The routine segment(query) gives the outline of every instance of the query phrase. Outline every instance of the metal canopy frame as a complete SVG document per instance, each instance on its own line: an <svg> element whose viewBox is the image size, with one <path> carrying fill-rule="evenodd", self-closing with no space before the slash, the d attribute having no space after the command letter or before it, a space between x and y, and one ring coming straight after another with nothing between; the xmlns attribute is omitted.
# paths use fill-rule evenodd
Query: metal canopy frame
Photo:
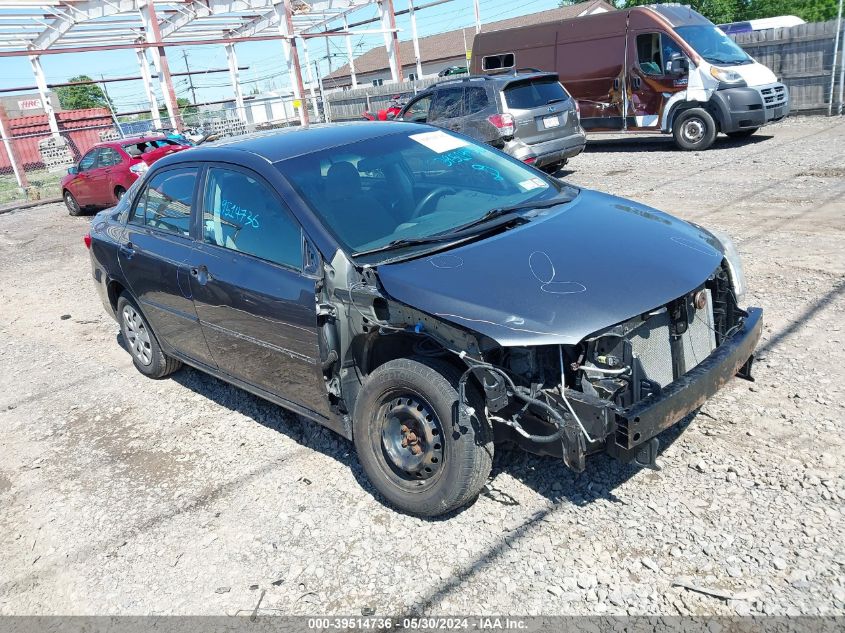
<svg viewBox="0 0 845 633"><path fill-rule="evenodd" d="M308 109L303 105L304 89L297 44L311 38L346 37L364 34L383 34L391 56L390 63L394 81L402 81L401 65L398 59L398 37L392 0L0 0L0 57L28 56L53 136L59 138L59 130L40 60L41 55L132 49L136 50L153 121L160 125L157 102L152 80L156 75L173 128L182 128L166 54L166 48L177 46L216 45L225 46L236 103L242 108L243 98L239 82L235 43L280 39L301 123L308 125ZM329 31L328 24L336 20L346 21L349 14L374 3L378 6L380 29ZM155 73L150 72L147 49L151 52Z"/></svg>

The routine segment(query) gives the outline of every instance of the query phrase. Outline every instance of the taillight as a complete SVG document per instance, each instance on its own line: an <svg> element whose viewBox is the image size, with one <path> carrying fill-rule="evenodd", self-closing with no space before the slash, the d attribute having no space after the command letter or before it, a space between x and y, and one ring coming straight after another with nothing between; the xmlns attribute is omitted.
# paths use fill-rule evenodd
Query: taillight
<svg viewBox="0 0 845 633"><path fill-rule="evenodd" d="M83 238L84 243L86 247L86 248L90 250L91 246L92 240L90 233L86 233Z"/></svg>
<svg viewBox="0 0 845 633"><path fill-rule="evenodd" d="M526 158L521 162L523 162L530 165L535 163L536 161L536 157L528 157L530 158Z"/></svg>
<svg viewBox="0 0 845 633"><path fill-rule="evenodd" d="M512 136L514 132L514 119L512 115L508 113L504 113L502 114L495 114L488 116L488 121L497 128L502 136Z"/></svg>
<svg viewBox="0 0 845 633"><path fill-rule="evenodd" d="M576 114L578 118L578 119L580 123L580 115L581 117L580 109L580 105L578 101L578 100L573 98L573 101L575 105Z"/></svg>

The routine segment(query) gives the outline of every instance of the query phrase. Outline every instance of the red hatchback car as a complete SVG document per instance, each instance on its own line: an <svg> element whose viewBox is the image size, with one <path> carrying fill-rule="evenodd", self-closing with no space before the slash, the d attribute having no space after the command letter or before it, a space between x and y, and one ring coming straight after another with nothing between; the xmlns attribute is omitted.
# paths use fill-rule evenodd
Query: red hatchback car
<svg viewBox="0 0 845 633"><path fill-rule="evenodd" d="M68 169L68 173L61 181L62 195L71 216L79 215L84 209L108 207L116 203L126 191L155 161L164 156L191 147L163 136L151 136L149 137L129 138L97 144L82 157L78 164Z"/></svg>

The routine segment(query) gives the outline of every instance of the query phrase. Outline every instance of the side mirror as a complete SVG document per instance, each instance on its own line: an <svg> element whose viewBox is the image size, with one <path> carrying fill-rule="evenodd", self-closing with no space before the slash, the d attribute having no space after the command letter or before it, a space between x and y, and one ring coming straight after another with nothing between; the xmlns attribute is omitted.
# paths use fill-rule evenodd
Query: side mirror
<svg viewBox="0 0 845 633"><path fill-rule="evenodd" d="M387 120L392 120L396 118L396 114L392 112L388 112L386 115Z"/></svg>
<svg viewBox="0 0 845 633"><path fill-rule="evenodd" d="M77 166L72 166L67 169L67 173L70 175L74 175L80 172Z"/></svg>
<svg viewBox="0 0 845 633"><path fill-rule="evenodd" d="M666 70L667 74L680 75L687 73L689 69L689 60L682 52L674 52L670 57L666 65Z"/></svg>

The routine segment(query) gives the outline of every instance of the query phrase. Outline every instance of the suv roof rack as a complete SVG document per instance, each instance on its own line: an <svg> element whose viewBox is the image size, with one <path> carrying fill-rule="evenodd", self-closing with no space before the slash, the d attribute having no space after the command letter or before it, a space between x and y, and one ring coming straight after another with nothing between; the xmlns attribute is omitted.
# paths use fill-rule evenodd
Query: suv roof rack
<svg viewBox="0 0 845 633"><path fill-rule="evenodd" d="M441 85L449 83L455 83L468 82L474 80L483 80L487 81L495 79L494 77L486 75L470 75L468 76L449 79L439 82L433 85Z"/></svg>

